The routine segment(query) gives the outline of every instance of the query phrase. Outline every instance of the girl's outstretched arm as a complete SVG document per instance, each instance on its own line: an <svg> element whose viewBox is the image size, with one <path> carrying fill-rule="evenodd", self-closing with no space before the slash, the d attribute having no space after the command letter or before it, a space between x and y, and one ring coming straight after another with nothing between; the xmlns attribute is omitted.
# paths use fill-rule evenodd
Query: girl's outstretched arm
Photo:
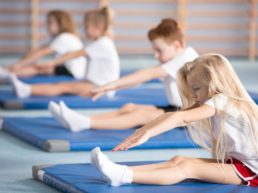
<svg viewBox="0 0 258 193"><path fill-rule="evenodd" d="M148 69L140 70L136 72L126 76L116 81L114 81L103 86L97 88L92 91L93 99L94 100L96 100L106 92L108 91L121 89L126 88L140 84L156 78L159 78L167 76L167 72L164 70L159 66Z"/></svg>
<svg viewBox="0 0 258 193"><path fill-rule="evenodd" d="M55 58L55 59L42 64L38 64L37 66L38 68L53 67L57 66L66 62L66 61L77 57L84 56L86 55L86 53L84 49L83 49L76 51L67 53L57 58Z"/></svg>
<svg viewBox="0 0 258 193"><path fill-rule="evenodd" d="M29 65L35 63L39 58L40 60L40 58L53 53L54 52L52 48L48 46L45 46L30 52L22 59L15 64L10 67L10 70L16 70L24 65Z"/></svg>
<svg viewBox="0 0 258 193"><path fill-rule="evenodd" d="M215 114L215 109L207 105L203 105L201 106L193 109L182 111L165 113L156 119L140 128L133 133L132 135L127 138L121 143L114 148L113 151L124 150L128 150L128 149L138 145L142 144L152 137L160 134L179 126L185 125L185 124L196 121L211 117Z"/></svg>

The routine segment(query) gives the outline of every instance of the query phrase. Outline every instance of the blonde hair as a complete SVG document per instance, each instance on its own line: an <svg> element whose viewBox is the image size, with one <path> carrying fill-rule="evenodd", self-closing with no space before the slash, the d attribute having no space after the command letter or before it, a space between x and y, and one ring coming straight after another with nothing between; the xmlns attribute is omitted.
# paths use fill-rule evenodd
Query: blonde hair
<svg viewBox="0 0 258 193"><path fill-rule="evenodd" d="M160 38L164 39L167 43L172 43L170 42L178 41L183 47L184 45L184 35L176 20L170 18L166 18L162 20L161 21L156 27L155 27L149 30L148 34L148 38L151 42L152 41L155 39Z"/></svg>
<svg viewBox="0 0 258 193"><path fill-rule="evenodd" d="M219 103L217 99L218 94L221 94L229 98L225 111L229 110L232 107L237 108L241 114L247 118L251 135L251 139L256 150L258 152L257 140L258 138L257 131L254 126L254 122L258 120L258 109L256 104L251 98L242 84L239 79L233 68L227 59L221 55L217 54L207 54L197 58L192 62L187 63L178 71L177 78L177 83L182 101L182 108L188 108L196 102L191 97L191 88L187 81L188 76L192 76L202 84L208 86L208 98L214 97L215 106L218 107ZM225 146L227 142L224 133L223 121L220 116L222 112L216 108L216 113L219 118L218 120L220 127L219 135L216 141L212 136L212 126L210 118L193 123L187 126L194 141L201 146L211 151L218 161L224 163L226 154L224 146Z"/></svg>
<svg viewBox="0 0 258 193"><path fill-rule="evenodd" d="M48 22L51 17L52 17L56 20L59 30L58 35L65 32L71 33L76 35L76 29L73 21L69 14L69 13L66 12L62 10L53 10L49 12L48 11L47 18Z"/></svg>
<svg viewBox="0 0 258 193"><path fill-rule="evenodd" d="M113 37L112 23L113 19L113 12L111 9L111 8L104 6L104 7L97 9L91 10L85 13L84 20L85 24L86 24L90 23L96 25L102 25L103 35L110 36L108 37Z"/></svg>

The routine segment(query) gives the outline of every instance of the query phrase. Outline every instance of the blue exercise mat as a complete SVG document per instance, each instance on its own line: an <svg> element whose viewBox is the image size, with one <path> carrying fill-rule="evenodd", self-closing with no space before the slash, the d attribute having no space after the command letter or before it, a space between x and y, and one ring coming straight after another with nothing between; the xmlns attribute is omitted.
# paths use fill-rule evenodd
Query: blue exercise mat
<svg viewBox="0 0 258 193"><path fill-rule="evenodd" d="M148 88L141 86L140 87L127 89L123 90L117 91L115 97L111 98L105 96L94 102L91 98L85 98L77 96L71 95L65 95L53 97L39 96L34 96L22 99L16 97L12 90L0 90L0 107L7 109L44 109L48 108L48 103L52 100L58 102L62 100L71 108L117 108L127 103L146 104L150 105L165 106L169 105L164 89L162 88Z"/></svg>
<svg viewBox="0 0 258 193"><path fill-rule="evenodd" d="M62 192L69 193L258 193L258 188L248 187L246 186L228 185L209 183L194 181L187 181L183 182L173 185L162 186L154 185L142 185L130 184L119 187L112 187L108 185L106 181L96 169L89 164L59 164L61 165L45 166L34 166L32 169L34 178L41 181L45 184L54 188ZM122 163L128 165L134 165L156 163L154 162L131 162L127 163Z"/></svg>
<svg viewBox="0 0 258 193"><path fill-rule="evenodd" d="M56 152L59 151L75 151L90 150L95 147L98 146L105 150L110 150L120 143L120 142L133 133L136 129L120 130L86 130L76 133L71 132L65 129L57 122L52 118L41 117L37 118L29 118L16 117L12 118L4 118L3 125L3 130L29 143L46 151ZM186 129L180 128L175 129L150 139L148 142L140 146L135 147L135 149L176 148L191 148L198 147L190 138Z"/></svg>
<svg viewBox="0 0 258 193"><path fill-rule="evenodd" d="M72 81L76 81L76 79L70 76L64 75L39 75L30 77L22 78L18 78L25 83L31 84L44 83L54 83ZM8 80L4 79L0 79L0 85L10 85L10 82Z"/></svg>
<svg viewBox="0 0 258 193"><path fill-rule="evenodd" d="M252 92L250 91L248 92L249 94L256 104L258 104L258 93Z"/></svg>
<svg viewBox="0 0 258 193"><path fill-rule="evenodd" d="M44 75L37 75L39 76L35 76L26 78L20 78L20 80L24 82L29 84L46 83L54 83L63 82L72 81L76 81L76 79L70 76L64 75L53 76L49 75L50 76Z"/></svg>
<svg viewBox="0 0 258 193"><path fill-rule="evenodd" d="M47 83L54 83L72 81L76 81L76 79L70 76L66 75L36 75L38 76L34 76L25 78L20 78L20 80L26 83L30 84ZM121 77L122 77L130 74L135 72L135 70L124 70L120 72ZM145 83L158 83L161 81L158 79L154 79L147 82ZM0 85L5 85L10 83L6 80L0 80Z"/></svg>

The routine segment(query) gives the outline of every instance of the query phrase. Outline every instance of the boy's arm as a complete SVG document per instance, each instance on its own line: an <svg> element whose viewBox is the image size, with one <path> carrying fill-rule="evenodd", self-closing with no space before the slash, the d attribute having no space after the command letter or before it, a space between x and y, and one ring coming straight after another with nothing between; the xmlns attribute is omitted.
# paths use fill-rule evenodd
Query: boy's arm
<svg viewBox="0 0 258 193"><path fill-rule="evenodd" d="M103 86L101 86L97 88L92 91L93 99L94 100L96 100L107 91L116 90L126 88L140 84L156 78L159 78L167 76L167 72L164 70L159 66L148 69L140 70L136 72L129 75L123 77L116 81L114 81Z"/></svg>

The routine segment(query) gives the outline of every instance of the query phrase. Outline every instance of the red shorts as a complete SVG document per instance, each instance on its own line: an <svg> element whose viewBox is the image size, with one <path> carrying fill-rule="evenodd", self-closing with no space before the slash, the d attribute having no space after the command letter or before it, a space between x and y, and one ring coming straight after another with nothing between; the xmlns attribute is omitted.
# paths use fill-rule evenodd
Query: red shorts
<svg viewBox="0 0 258 193"><path fill-rule="evenodd" d="M258 174L256 174L248 168L245 164L240 161L233 158L231 159L227 159L226 162L228 164L233 164L233 166L235 170L238 175L242 180L242 184L244 185L251 186L258 186Z"/></svg>

